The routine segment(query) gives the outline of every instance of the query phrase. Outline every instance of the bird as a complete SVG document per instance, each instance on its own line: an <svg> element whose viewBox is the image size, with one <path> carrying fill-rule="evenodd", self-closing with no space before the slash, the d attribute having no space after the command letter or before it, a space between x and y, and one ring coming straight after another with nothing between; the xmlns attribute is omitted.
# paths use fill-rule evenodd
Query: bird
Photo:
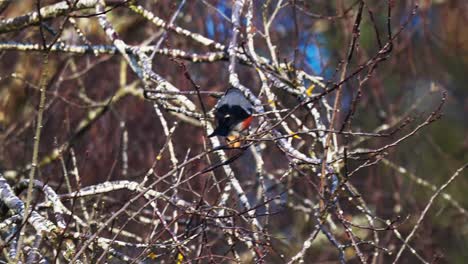
<svg viewBox="0 0 468 264"><path fill-rule="evenodd" d="M208 137L219 136L225 137L230 141L234 140L240 137L242 131L245 131L250 125L253 119L254 107L239 89L231 86L219 100L215 107L214 113L217 126L214 130Z"/></svg>

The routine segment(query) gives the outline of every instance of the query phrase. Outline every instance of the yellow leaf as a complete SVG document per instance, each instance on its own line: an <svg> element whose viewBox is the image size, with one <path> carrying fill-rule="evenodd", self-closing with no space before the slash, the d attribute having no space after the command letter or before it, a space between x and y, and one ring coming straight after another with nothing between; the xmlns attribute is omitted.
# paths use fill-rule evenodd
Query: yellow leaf
<svg viewBox="0 0 468 264"><path fill-rule="evenodd" d="M160 155L159 154L156 158L157 160L161 160L162 156Z"/></svg>
<svg viewBox="0 0 468 264"><path fill-rule="evenodd" d="M182 264L183 260L184 260L184 256L179 252L177 256L177 264Z"/></svg>
<svg viewBox="0 0 468 264"><path fill-rule="evenodd" d="M313 89L314 91L315 86L316 85L312 84L307 88L306 92L307 96L311 96L312 94Z"/></svg>
<svg viewBox="0 0 468 264"><path fill-rule="evenodd" d="M273 107L277 106L276 105L275 101L273 100L269 100L268 103Z"/></svg>
<svg viewBox="0 0 468 264"><path fill-rule="evenodd" d="M148 257L152 259L153 260L155 260L157 258L157 254L156 254L152 252L148 254Z"/></svg>
<svg viewBox="0 0 468 264"><path fill-rule="evenodd" d="M298 139L303 139L295 133L293 132L291 132L291 136L292 134L293 138Z"/></svg>

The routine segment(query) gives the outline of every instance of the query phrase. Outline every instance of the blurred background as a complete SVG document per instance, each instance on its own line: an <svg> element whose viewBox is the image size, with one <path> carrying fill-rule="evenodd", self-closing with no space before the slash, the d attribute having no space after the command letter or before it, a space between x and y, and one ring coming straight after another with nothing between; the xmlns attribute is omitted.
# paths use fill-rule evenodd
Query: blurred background
<svg viewBox="0 0 468 264"><path fill-rule="evenodd" d="M394 148L390 148L382 162L359 171L352 181L378 216L389 219L397 215L408 218L398 230L407 235L435 190L417 183L418 178L436 186L442 185L468 158L468 14L468 2L464 0L422 0L418 1L394 1L391 22L393 34L397 34L390 57L379 65L363 88L353 119L353 129L371 132L383 124L393 124L410 117L413 127L424 120L440 104L443 91L448 93L441 118ZM166 141L151 102L131 95L120 98L82 133L76 134L77 128L97 106L107 102L123 82L130 83L137 78L118 55L79 55L53 51L49 59L48 71L50 79L47 95L47 104L39 155L44 159L56 147L71 139L81 176L81 186L119 179L138 179L154 161ZM339 78L337 71L346 56L358 1L339 0L335 1L285 1L271 27L270 34L277 48L278 60L291 63L312 75L322 76L325 81L336 82ZM39 99L38 85L42 69L43 55L39 52L2 49L0 53L0 169L20 171L31 161L36 111ZM445 190L452 202L439 197L410 244L427 260L437 263L466 263L468 259L468 194L467 171ZM193 0L186 2L174 24L227 45L231 35L231 1ZM381 43L386 43L387 1L366 1L356 53L349 67L350 72L371 58L379 49L376 29L382 38ZM129 44L156 43L163 34L157 27L123 6L117 6L107 14L122 39ZM193 80L205 91L225 91L228 81L227 61L212 63L195 63L184 61ZM206 139L203 127L189 122L180 121L175 133L176 154L183 158L189 147L193 153L201 152ZM278 242L278 251L285 254L290 250L296 251L311 230L299 214L278 214L278 225L291 235L288 246ZM193 90L192 84L182 75L179 63L162 55L156 55L153 69L181 90ZM111 44L99 26L96 17L76 17L76 25L91 44ZM38 26L1 34L0 42L41 43ZM199 53L208 52L208 48L169 32L161 46ZM162 18L169 19L181 1L136 1ZM45 182L54 183L57 189L63 188L62 169L59 162L51 162L41 168L38 177ZM2 19L18 16L35 9L36 1L14 1L1 13ZM317 244L307 255L317 263L332 263L336 256L335 249ZM261 84L253 68L239 66L240 80L257 93ZM353 78L345 83L342 106L343 112L348 111L360 80ZM265 164L267 170L288 169L284 160L273 147ZM84 40L77 35L73 26L67 25L60 40L70 44L83 44ZM123 175L121 156L123 130L128 131L128 175ZM381 147L402 135L389 138L374 138L353 147ZM254 25L262 32L262 7L267 1L255 1ZM382 243L390 249L400 248L401 243L390 235L382 235ZM256 37L257 53L268 57L269 53L263 40ZM171 166L170 159L163 159L157 168L158 173L167 172ZM62 18L45 22L52 32L60 27ZM400 263L416 263L417 259L407 251ZM209 109L215 105L216 99L205 95L204 102ZM201 161L189 169L196 172L205 166ZM387 263L394 257L383 257L380 263ZM131 194L121 193L119 197L124 201ZM268 11L272 11L277 1L271 1ZM179 119L167 115L170 124ZM46 32L46 40L51 40L54 34ZM40 1L43 6L57 1ZM21 77L11 79L12 72ZM350 252L349 261L355 260Z"/></svg>

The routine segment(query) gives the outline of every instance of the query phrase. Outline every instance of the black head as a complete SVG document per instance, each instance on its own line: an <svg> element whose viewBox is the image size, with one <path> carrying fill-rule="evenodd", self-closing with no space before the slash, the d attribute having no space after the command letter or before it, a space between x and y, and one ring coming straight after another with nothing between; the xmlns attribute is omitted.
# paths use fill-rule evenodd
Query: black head
<svg viewBox="0 0 468 264"><path fill-rule="evenodd" d="M230 88L226 93L219 101L216 108L215 113L215 117L217 124L217 126L213 133L209 135L209 137L216 136L222 136L227 137L234 127L250 116L251 116L253 112L253 108L252 104L248 101L240 90L236 88Z"/></svg>

